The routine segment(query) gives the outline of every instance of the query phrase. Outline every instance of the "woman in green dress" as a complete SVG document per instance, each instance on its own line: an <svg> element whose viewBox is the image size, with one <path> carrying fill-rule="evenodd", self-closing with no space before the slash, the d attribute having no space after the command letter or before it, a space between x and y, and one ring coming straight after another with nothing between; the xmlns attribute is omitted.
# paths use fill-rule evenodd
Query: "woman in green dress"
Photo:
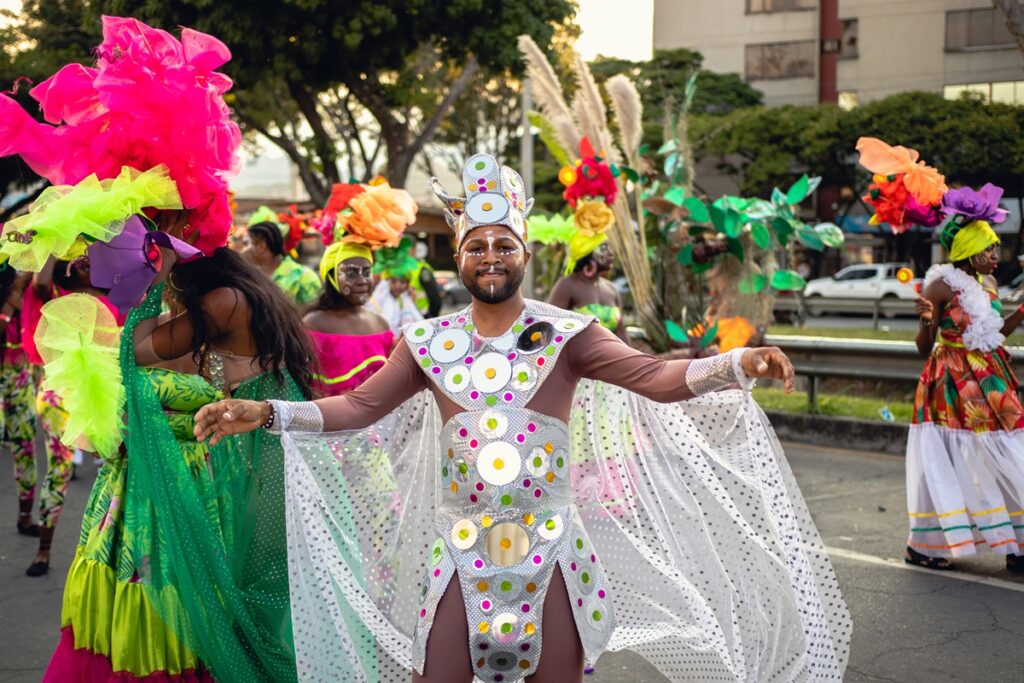
<svg viewBox="0 0 1024 683"><path fill-rule="evenodd" d="M62 616L62 638L43 680L50 681L160 680L164 681L295 680L288 593L280 441L260 438L226 442L210 450L191 436L192 414L206 404L228 395L256 399L309 397L314 355L300 322L284 294L241 257L221 247L209 257L175 265L167 281L170 298L182 312L159 320L163 285L154 287L144 303L131 311L121 337L121 366L127 401L125 439L119 454L102 468L87 506L78 549L67 579ZM174 261L165 251L165 271Z"/></svg>

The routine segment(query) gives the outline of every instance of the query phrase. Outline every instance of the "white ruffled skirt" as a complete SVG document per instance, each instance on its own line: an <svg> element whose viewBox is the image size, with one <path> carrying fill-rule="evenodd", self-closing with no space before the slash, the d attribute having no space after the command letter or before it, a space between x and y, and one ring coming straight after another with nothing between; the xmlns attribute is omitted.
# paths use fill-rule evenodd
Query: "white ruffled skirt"
<svg viewBox="0 0 1024 683"><path fill-rule="evenodd" d="M997 554L1019 554L1024 542L1024 431L994 431L978 433L925 423L911 426L906 455L907 477L907 502L910 525L909 546L918 552L931 557L960 557L973 555L986 547Z"/></svg>

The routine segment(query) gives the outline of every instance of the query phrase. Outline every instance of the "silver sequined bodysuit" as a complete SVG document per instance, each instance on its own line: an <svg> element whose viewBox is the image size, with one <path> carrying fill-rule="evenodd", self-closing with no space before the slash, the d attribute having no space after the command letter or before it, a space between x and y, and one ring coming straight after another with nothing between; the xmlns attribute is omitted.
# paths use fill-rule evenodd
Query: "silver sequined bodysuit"
<svg viewBox="0 0 1024 683"><path fill-rule="evenodd" d="M511 683L535 671L541 654L541 628L544 600L557 563L564 577L587 662L593 662L606 646L615 624L607 580L575 507L570 472L570 439L566 423L526 408L570 339L588 326L592 319L530 300L508 334L490 340L477 336L468 311L410 326L404 338L426 374L446 396L467 411L453 416L442 429L436 476L436 538L429 555L427 576L421 592L412 663L423 670L427 642L438 604L456 571L460 580L470 632L469 648L476 677L486 682Z"/></svg>

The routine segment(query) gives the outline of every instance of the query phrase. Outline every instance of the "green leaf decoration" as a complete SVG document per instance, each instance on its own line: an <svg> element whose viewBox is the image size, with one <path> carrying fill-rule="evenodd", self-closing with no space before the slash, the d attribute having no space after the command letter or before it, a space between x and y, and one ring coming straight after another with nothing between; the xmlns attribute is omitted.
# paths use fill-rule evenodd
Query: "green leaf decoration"
<svg viewBox="0 0 1024 683"><path fill-rule="evenodd" d="M619 168L623 174L627 177L627 179L633 182L639 182L640 176L638 172L632 168L627 166L623 166Z"/></svg>
<svg viewBox="0 0 1024 683"><path fill-rule="evenodd" d="M698 349L704 349L708 347L714 342L717 337L718 331L718 324L717 322L707 329L706 329L704 333L700 338L698 342Z"/></svg>
<svg viewBox="0 0 1024 683"><path fill-rule="evenodd" d="M677 150L678 146L676 140L669 140L662 145L656 152L657 155L664 155Z"/></svg>
<svg viewBox="0 0 1024 683"><path fill-rule="evenodd" d="M803 225L797 229L796 234L799 241L808 248L817 251L822 251L825 245L822 239L813 228Z"/></svg>
<svg viewBox="0 0 1024 683"><path fill-rule="evenodd" d="M789 189L786 194L786 203L789 205L796 205L801 203L807 196L809 188L809 177L805 174L799 178Z"/></svg>
<svg viewBox="0 0 1024 683"><path fill-rule="evenodd" d="M808 196L814 192L820 185L822 181L822 177L820 176L809 177L809 182L808 186L807 195Z"/></svg>
<svg viewBox="0 0 1024 683"><path fill-rule="evenodd" d="M643 155L647 154L650 150L649 144L643 142L638 149L638 155Z"/></svg>
<svg viewBox="0 0 1024 683"><path fill-rule="evenodd" d="M799 291L803 289L806 284L804 278L794 271L790 270L778 270L771 276L771 286L775 289L781 291Z"/></svg>
<svg viewBox="0 0 1024 683"><path fill-rule="evenodd" d="M751 232L752 238L755 244L762 249L769 249L771 242L771 236L768 227L761 222L756 222L751 225Z"/></svg>
<svg viewBox="0 0 1024 683"><path fill-rule="evenodd" d="M705 223L710 221L710 215L707 206L696 197L689 197L684 200L683 205L689 212L690 219L695 222Z"/></svg>
<svg viewBox="0 0 1024 683"><path fill-rule="evenodd" d="M768 279L764 274L758 273L751 273L741 279L738 286L739 291L743 294L756 294L762 292L768 284Z"/></svg>
<svg viewBox="0 0 1024 683"><path fill-rule="evenodd" d="M726 211L719 206L711 205L708 209L710 220L718 232L725 232L725 219Z"/></svg>
<svg viewBox="0 0 1024 683"><path fill-rule="evenodd" d="M680 325L671 320L666 320L665 323L666 330L670 338L674 341L681 344L687 344L689 339L686 333Z"/></svg>
<svg viewBox="0 0 1024 683"><path fill-rule="evenodd" d="M742 214L730 208L725 210L724 225L723 232L730 238L735 238L739 236L744 222Z"/></svg>
<svg viewBox="0 0 1024 683"><path fill-rule="evenodd" d="M695 274L701 274L713 268L717 261L717 257L711 259L704 263L694 263L691 268L692 272Z"/></svg>
<svg viewBox="0 0 1024 683"><path fill-rule="evenodd" d="M745 252L742 243L739 239L729 237L726 241L726 245L727 253L729 253L739 260L742 263L745 257Z"/></svg>
<svg viewBox="0 0 1024 683"><path fill-rule="evenodd" d="M680 264L684 266L688 266L693 264L693 253L694 245L691 243L687 243L680 251L677 255L677 259Z"/></svg>
<svg viewBox="0 0 1024 683"><path fill-rule="evenodd" d="M825 245L829 247L837 248L843 244L844 240L844 235L841 229L836 225L832 223L821 223L814 226L814 230Z"/></svg>
<svg viewBox="0 0 1024 683"><path fill-rule="evenodd" d="M663 196L665 200L670 202L675 205L680 207L684 205L685 192L685 188L681 186L675 186L668 190Z"/></svg>
<svg viewBox="0 0 1024 683"><path fill-rule="evenodd" d="M678 161L680 157L678 153L673 152L666 157L663 169L666 175L670 177L674 175Z"/></svg>
<svg viewBox="0 0 1024 683"><path fill-rule="evenodd" d="M780 189L776 187L773 189L771 197L771 202L774 206L778 207L785 206L787 203L786 193L785 195Z"/></svg>
<svg viewBox="0 0 1024 683"><path fill-rule="evenodd" d="M691 225L688 231L690 235L694 237L698 237L704 235L708 232L707 228L705 226L697 225Z"/></svg>
<svg viewBox="0 0 1024 683"><path fill-rule="evenodd" d="M785 246L788 242L789 238L794 231L794 229L789 220L781 217L772 218L771 227L781 245Z"/></svg>
<svg viewBox="0 0 1024 683"><path fill-rule="evenodd" d="M689 111L697 85L697 78L699 74L699 71L694 71L687 80L685 87L684 94L683 108L684 112Z"/></svg>
<svg viewBox="0 0 1024 683"><path fill-rule="evenodd" d="M528 111L527 117L531 125L539 130L539 137L558 162L561 167L572 165L569 158L569 155L559 142L556 130L552 122L543 113L536 111Z"/></svg>

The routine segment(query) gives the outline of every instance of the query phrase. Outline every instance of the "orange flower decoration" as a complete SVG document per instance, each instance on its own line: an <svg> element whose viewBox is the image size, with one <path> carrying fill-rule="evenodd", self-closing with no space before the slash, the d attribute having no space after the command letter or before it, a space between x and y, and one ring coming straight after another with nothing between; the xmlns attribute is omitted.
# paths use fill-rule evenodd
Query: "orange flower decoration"
<svg viewBox="0 0 1024 683"><path fill-rule="evenodd" d="M741 316L726 318L719 318L718 325L719 353L724 353L732 349L744 347L754 335L756 330L750 322Z"/></svg>
<svg viewBox="0 0 1024 683"><path fill-rule="evenodd" d="M391 188L386 182L378 185L363 185L363 190L348 199L347 209L337 216L336 230L345 232L340 241L365 244L373 248L384 246L394 247L398 245L405 229L415 221L418 206L406 190Z"/></svg>
<svg viewBox="0 0 1024 683"><path fill-rule="evenodd" d="M944 177L939 171L919 160L919 154L916 150L900 146L891 146L878 138L862 137L857 142L857 149L860 154L860 164L874 174L885 176L904 174L903 181L908 191L918 203L924 206L939 204L943 196L948 190Z"/></svg>

